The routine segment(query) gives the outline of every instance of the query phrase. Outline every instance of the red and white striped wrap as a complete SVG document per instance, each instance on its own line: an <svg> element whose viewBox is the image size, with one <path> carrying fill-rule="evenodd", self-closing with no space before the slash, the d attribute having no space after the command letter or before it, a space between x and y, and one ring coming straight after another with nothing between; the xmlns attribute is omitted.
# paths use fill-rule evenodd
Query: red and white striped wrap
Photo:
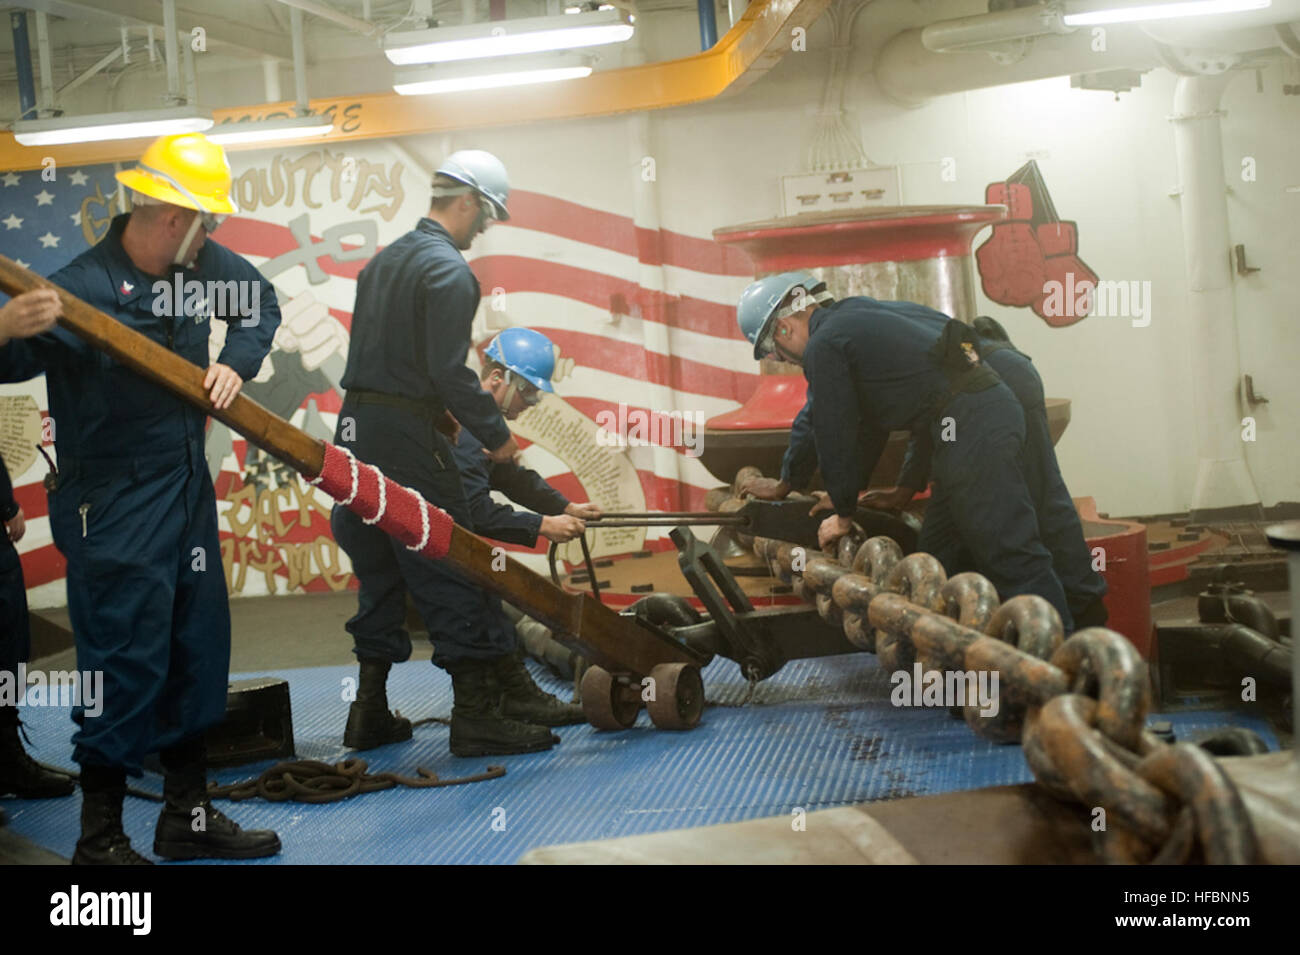
<svg viewBox="0 0 1300 955"><path fill-rule="evenodd" d="M385 476L377 467L358 461L352 453L326 442L324 463L320 474L308 483L320 488L331 497L357 514L368 524L374 524L405 545L407 549L433 559L441 559L448 555L454 522L449 514L428 502L416 491L398 484Z"/></svg>

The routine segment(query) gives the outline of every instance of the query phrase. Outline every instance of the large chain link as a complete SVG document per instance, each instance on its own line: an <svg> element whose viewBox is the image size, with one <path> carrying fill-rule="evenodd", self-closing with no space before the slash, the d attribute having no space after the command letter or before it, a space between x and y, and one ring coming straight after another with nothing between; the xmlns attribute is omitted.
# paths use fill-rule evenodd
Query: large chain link
<svg viewBox="0 0 1300 955"><path fill-rule="evenodd" d="M888 671L912 671L918 661L925 671L998 674L998 707L988 716L976 702L960 707L960 716L981 737L1004 743L1019 742L1037 782L1059 799L1087 806L1103 859L1126 863L1251 863L1257 858L1255 837L1240 795L1212 756L1191 744L1166 744L1144 729L1151 700L1146 665L1128 639L1106 628L1088 628L1065 638L1059 613L1040 596L1022 595L1000 602L994 585L976 572L948 577L937 559L923 552L904 556L896 542L884 536L863 540L860 533L841 539L831 554L765 538L754 539L755 553L855 646L877 654Z"/></svg>

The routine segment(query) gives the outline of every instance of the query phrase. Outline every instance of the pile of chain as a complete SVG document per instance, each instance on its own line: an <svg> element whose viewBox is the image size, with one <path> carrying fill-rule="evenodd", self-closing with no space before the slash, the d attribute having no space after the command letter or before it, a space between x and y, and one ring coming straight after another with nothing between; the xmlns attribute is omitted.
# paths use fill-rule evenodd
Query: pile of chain
<svg viewBox="0 0 1300 955"><path fill-rule="evenodd" d="M1098 852L1109 862L1172 864L1250 864L1257 860L1255 835L1239 793L1212 756L1194 744L1167 744L1144 729L1151 696L1145 663L1127 638L1105 628L1086 628L1065 639L1059 613L1044 599L1026 594L1000 602L994 586L979 573L963 573L948 579L939 561L924 552L904 556L893 539L855 534L841 539L833 555L769 539L751 539L756 554L857 646L877 654L887 671L938 671L997 672L999 692L997 715L983 716L977 704L962 707L962 716L977 735L1000 742L1019 742L1038 782L1057 798L1085 806L1084 822L1099 832Z"/></svg>
<svg viewBox="0 0 1300 955"><path fill-rule="evenodd" d="M503 766L490 766L481 774L445 780L423 767L417 767L418 779L390 772L368 774L368 762L359 758L351 758L332 765L318 761L304 760L279 762L264 771L259 777L225 785L209 784L208 796L212 798L224 798L236 801L259 797L272 802L291 801L319 804L338 801L359 794L389 789L399 785L411 788L433 788L477 782L504 776L506 771Z"/></svg>

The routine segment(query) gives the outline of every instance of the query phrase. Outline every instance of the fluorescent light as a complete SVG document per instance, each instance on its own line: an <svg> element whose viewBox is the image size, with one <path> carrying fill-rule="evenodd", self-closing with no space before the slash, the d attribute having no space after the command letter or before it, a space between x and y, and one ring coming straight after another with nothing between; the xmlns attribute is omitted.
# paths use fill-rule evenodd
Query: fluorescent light
<svg viewBox="0 0 1300 955"><path fill-rule="evenodd" d="M288 118L279 118L260 120L245 120L217 125L206 135L209 140L223 145L304 138L325 135L332 131L334 123L326 117L313 115Z"/></svg>
<svg viewBox="0 0 1300 955"><path fill-rule="evenodd" d="M394 91L402 95L423 95L546 83L587 77L593 72L590 65L570 66L544 66L503 71L497 65L493 70L470 73L442 73L434 74L429 71L419 71L401 77L393 86Z"/></svg>
<svg viewBox="0 0 1300 955"><path fill-rule="evenodd" d="M46 146L85 142L141 138L188 132L202 132L214 125L210 111L182 107L173 108L17 121L12 126L15 140L23 146Z"/></svg>
<svg viewBox="0 0 1300 955"><path fill-rule="evenodd" d="M635 29L620 11L613 10L564 15L486 22L468 25L390 34L385 41L385 53L391 62L398 65L454 61L570 49L621 42L631 38Z"/></svg>
<svg viewBox="0 0 1300 955"><path fill-rule="evenodd" d="M1065 14L1063 20L1066 26L1076 26L1144 21L1242 12L1269 8L1272 0L1190 0L1185 2L1159 3L1125 7L1115 7L1092 11Z"/></svg>

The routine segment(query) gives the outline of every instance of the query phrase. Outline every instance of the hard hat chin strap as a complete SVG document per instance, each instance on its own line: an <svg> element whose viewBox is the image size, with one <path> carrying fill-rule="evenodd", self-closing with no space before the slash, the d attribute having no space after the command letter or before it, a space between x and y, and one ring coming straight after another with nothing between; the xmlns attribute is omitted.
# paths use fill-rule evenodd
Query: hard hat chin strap
<svg viewBox="0 0 1300 955"><path fill-rule="evenodd" d="M196 212L185 235L177 249L172 264L189 267L192 261L185 258L185 254L195 237L202 222L202 215Z"/></svg>
<svg viewBox="0 0 1300 955"><path fill-rule="evenodd" d="M832 295L824 287L819 291L795 296L789 305L779 309L774 320L778 320L789 317L805 310L811 302L822 304L834 300Z"/></svg>

